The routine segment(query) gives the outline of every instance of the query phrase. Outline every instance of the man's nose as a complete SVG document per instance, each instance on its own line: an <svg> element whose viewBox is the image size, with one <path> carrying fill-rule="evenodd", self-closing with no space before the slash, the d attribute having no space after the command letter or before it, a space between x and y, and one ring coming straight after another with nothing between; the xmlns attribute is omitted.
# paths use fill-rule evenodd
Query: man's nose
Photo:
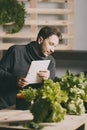
<svg viewBox="0 0 87 130"><path fill-rule="evenodd" d="M51 47L51 53L55 52L54 51L54 47Z"/></svg>

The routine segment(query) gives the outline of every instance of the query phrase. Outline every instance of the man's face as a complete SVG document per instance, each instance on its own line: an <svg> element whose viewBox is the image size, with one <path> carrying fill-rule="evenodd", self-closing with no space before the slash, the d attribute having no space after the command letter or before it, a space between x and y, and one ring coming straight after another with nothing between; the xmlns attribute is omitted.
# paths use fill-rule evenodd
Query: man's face
<svg viewBox="0 0 87 130"><path fill-rule="evenodd" d="M41 46L41 50L44 56L47 56L53 53L55 49L55 48L59 42L59 40L57 36L55 35L50 36L49 38L45 39L42 38L40 42Z"/></svg>

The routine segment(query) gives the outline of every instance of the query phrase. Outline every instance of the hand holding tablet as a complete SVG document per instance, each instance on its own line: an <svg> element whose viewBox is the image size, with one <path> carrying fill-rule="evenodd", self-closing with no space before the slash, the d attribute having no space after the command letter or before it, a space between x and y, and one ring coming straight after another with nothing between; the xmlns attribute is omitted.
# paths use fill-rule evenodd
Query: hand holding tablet
<svg viewBox="0 0 87 130"><path fill-rule="evenodd" d="M39 60L37 61L32 61L31 65L28 72L26 77L26 81L28 81L30 85L31 84L36 83L40 83L42 80L42 78L40 78L38 73L41 71L42 71L42 72L47 70L50 62L50 60ZM40 74L41 74L41 73L40 72Z"/></svg>

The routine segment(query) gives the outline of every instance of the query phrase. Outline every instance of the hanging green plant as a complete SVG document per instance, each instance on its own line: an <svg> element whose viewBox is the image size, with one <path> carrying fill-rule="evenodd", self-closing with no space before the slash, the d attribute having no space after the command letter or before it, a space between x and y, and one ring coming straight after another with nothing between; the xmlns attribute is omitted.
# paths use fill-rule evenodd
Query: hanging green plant
<svg viewBox="0 0 87 130"><path fill-rule="evenodd" d="M12 22L13 23L12 26L13 24L12 28L11 28L7 30L5 30L9 33L14 33L19 32L21 28L22 28L24 24L25 14L24 3L23 2L19 2L16 0L0 0L0 25L6 25L4 24Z"/></svg>

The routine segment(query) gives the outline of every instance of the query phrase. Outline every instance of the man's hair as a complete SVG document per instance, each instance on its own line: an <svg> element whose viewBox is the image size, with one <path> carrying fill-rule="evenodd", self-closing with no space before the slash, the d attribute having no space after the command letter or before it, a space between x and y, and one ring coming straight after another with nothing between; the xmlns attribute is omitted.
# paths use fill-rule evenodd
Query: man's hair
<svg viewBox="0 0 87 130"><path fill-rule="evenodd" d="M61 42L62 38L62 35L60 31L59 31L57 27L50 26L46 26L42 28L41 28L38 34L37 39L37 41L39 37L43 37L43 39L45 39L53 35L59 36L58 37Z"/></svg>

